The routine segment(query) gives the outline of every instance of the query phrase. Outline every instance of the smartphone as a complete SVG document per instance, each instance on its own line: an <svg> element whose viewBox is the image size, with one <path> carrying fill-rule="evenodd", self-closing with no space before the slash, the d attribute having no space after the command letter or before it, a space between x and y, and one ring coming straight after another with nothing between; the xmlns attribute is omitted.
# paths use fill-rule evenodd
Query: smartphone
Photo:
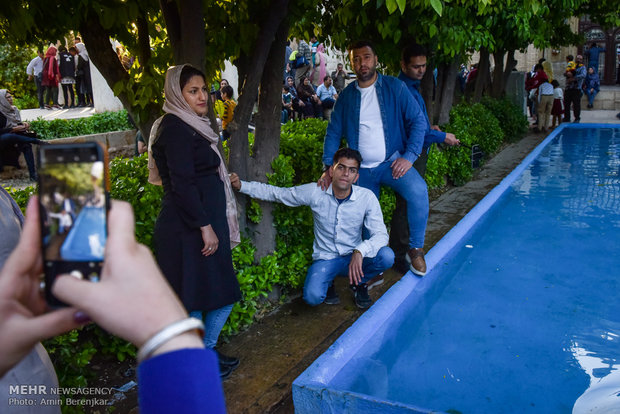
<svg viewBox="0 0 620 414"><path fill-rule="evenodd" d="M39 179L38 183L42 249L45 284L45 298L52 308L66 305L54 297L50 291L58 274L69 274L75 277L95 282L99 280L102 266L107 235L107 214L109 207L109 178L107 168L107 152L97 143L58 144L40 146L38 155Z"/></svg>

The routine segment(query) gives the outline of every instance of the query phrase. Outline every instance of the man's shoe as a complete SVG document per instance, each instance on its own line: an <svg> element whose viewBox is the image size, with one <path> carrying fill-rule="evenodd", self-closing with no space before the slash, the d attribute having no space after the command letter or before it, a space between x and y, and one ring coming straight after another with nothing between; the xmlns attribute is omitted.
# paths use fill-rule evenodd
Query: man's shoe
<svg viewBox="0 0 620 414"><path fill-rule="evenodd" d="M580 123L580 118L576 118L573 123Z"/></svg>
<svg viewBox="0 0 620 414"><path fill-rule="evenodd" d="M383 273L381 273L371 279L366 283L367 287L368 292L369 291L373 288L380 285L384 283L384 278Z"/></svg>
<svg viewBox="0 0 620 414"><path fill-rule="evenodd" d="M409 264L406 259L403 257L401 258L396 258L392 267L397 273L404 274L408 272L409 270Z"/></svg>
<svg viewBox="0 0 620 414"><path fill-rule="evenodd" d="M326 295L326 298L324 299L324 303L330 305L336 305L340 303L340 300L335 288L333 281L328 288Z"/></svg>
<svg viewBox="0 0 620 414"><path fill-rule="evenodd" d="M372 301L370 297L369 297L367 285L364 283L356 285L352 285L350 286L354 293L354 297L356 306L361 309L367 309L372 305Z"/></svg>
<svg viewBox="0 0 620 414"><path fill-rule="evenodd" d="M225 365L220 362L219 364L219 368L220 380L224 380L230 376L230 375L234 369L235 368L231 366Z"/></svg>
<svg viewBox="0 0 620 414"><path fill-rule="evenodd" d="M419 276L424 276L427 270L426 263L424 257L424 250L421 248L413 248L409 250L406 256L406 260L410 263L410 270L415 274Z"/></svg>
<svg viewBox="0 0 620 414"><path fill-rule="evenodd" d="M228 356L219 352L218 350L214 349L217 355L220 364L234 368L238 366L240 362L239 358Z"/></svg>

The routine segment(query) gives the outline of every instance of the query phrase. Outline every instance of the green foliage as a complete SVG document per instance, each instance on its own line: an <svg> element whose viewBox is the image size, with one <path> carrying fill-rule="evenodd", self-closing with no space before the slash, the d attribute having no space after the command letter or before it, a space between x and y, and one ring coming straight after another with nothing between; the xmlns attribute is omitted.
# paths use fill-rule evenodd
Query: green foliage
<svg viewBox="0 0 620 414"><path fill-rule="evenodd" d="M385 186L381 187L379 200L385 224L388 229L391 224L393 212L395 208L396 204L396 196L393 189Z"/></svg>
<svg viewBox="0 0 620 414"><path fill-rule="evenodd" d="M450 115L450 123L445 127L445 131L454 133L463 144L469 145L478 144L486 156L493 154L503 142L504 134L497 119L483 104L474 104L462 103L452 108ZM448 170L448 176L455 185L462 185L471 179L473 171L471 167L471 150L463 146L458 146L445 149L444 151L447 158Z"/></svg>
<svg viewBox="0 0 620 414"><path fill-rule="evenodd" d="M132 204L135 216L136 224L136 237L138 241L152 248L153 244L152 240L154 227L156 219L159 213L161 200L163 196L163 190L161 186L156 186L148 183L148 158L146 154L131 159L115 158L110 164L111 198L126 201Z"/></svg>
<svg viewBox="0 0 620 414"><path fill-rule="evenodd" d="M445 178L449 172L448 157L445 151L441 150L438 146L434 145L430 149L428 157L426 173L424 178L429 188L441 188L446 185Z"/></svg>
<svg viewBox="0 0 620 414"><path fill-rule="evenodd" d="M280 145L280 153L293 159L293 166L296 172L293 184L296 185L318 180L322 173L323 165L321 161L323 149L323 141L325 136L327 125L326 121L319 119L308 119L298 122L290 122L282 126Z"/></svg>
<svg viewBox="0 0 620 414"><path fill-rule="evenodd" d="M6 188L7 191L20 207L23 213L25 213L26 208L28 201L31 196L36 194L37 187L33 186L29 186L22 189L18 189L10 187Z"/></svg>
<svg viewBox="0 0 620 414"><path fill-rule="evenodd" d="M0 36L0 68L2 68L2 82L0 88L9 90L15 95L14 105L21 109L39 108L38 102L36 98L36 86L33 80L28 80L26 73L26 69L30 61L36 56L36 48L28 46L17 46L7 41L4 36Z"/></svg>
<svg viewBox="0 0 620 414"><path fill-rule="evenodd" d="M522 109L515 105L508 98L498 99L494 99L484 96L480 103L485 106L497 119L504 133L506 141L511 142L516 142L525 136L528 131L528 120Z"/></svg>
<svg viewBox="0 0 620 414"><path fill-rule="evenodd" d="M40 118L30 122L30 128L42 139L48 139L79 136L116 131L128 130L133 128L129 122L126 110L115 112L105 112L84 118L68 119L55 119L50 121Z"/></svg>

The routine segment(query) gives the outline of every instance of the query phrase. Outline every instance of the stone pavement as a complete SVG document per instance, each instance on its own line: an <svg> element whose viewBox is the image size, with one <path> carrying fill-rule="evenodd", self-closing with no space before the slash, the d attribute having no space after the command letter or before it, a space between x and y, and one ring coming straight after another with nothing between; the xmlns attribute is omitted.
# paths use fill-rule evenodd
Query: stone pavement
<svg viewBox="0 0 620 414"><path fill-rule="evenodd" d="M363 312L356 308L346 282L342 277L335 281L342 304L330 306L323 304L313 308L304 304L299 297L257 322L245 332L232 338L230 342L221 347L222 353L238 356L242 363L224 383L228 410L231 414L244 413L293 413L291 387L293 380L338 338ZM429 249L448 231L479 201L511 171L544 139L546 135L529 133L522 141L508 145L476 172L473 180L461 187L452 188L431 202L425 249ZM614 111L585 110L581 117L583 123L620 123ZM370 291L371 296L375 301L402 276L389 269L385 274L385 283Z"/></svg>
<svg viewBox="0 0 620 414"><path fill-rule="evenodd" d="M22 118L22 121L30 121L35 120L40 117L46 120L61 119L68 119L88 117L96 113L94 108L88 107L81 107L83 108L59 109L32 109L20 110L20 114Z"/></svg>

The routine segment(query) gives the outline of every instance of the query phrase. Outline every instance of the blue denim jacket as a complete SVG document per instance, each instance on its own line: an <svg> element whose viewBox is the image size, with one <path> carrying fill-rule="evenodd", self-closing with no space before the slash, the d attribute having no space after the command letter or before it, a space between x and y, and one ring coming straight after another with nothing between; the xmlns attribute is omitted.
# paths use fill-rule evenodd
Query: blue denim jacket
<svg viewBox="0 0 620 414"><path fill-rule="evenodd" d="M418 158L422 150L426 127L425 120L420 108L403 82L394 77L378 74L375 86L379 103L383 125L386 149L386 160L392 160L401 157L412 163ZM330 166L333 162L333 156L340 146L341 138L345 138L349 148L359 150L359 133L361 94L356 88L357 80L347 86L338 97L326 133L324 145L323 163Z"/></svg>
<svg viewBox="0 0 620 414"><path fill-rule="evenodd" d="M447 134L444 132L431 129L431 125L427 113L427 109L424 100L419 92L420 81L412 79L407 76L402 71L397 78L401 80L405 83L414 98L419 105L426 122L425 136L423 145L424 151L428 151L432 143L444 143Z"/></svg>

